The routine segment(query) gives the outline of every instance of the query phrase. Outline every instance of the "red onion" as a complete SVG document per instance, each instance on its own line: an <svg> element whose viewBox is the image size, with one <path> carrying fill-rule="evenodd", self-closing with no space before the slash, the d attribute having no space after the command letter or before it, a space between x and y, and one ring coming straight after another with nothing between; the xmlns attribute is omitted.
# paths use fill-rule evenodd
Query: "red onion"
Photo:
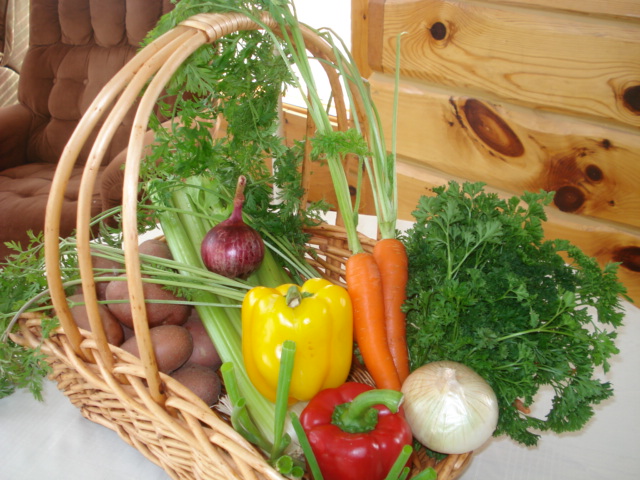
<svg viewBox="0 0 640 480"><path fill-rule="evenodd" d="M240 277L245 278L255 271L260 265L264 256L264 243L259 233L244 222L242 216L242 209L244 202L244 190L246 183L246 177L239 176L234 201L234 207L231 216L211 229L206 235L201 245L201 256L206 267L211 271L230 278Z"/></svg>

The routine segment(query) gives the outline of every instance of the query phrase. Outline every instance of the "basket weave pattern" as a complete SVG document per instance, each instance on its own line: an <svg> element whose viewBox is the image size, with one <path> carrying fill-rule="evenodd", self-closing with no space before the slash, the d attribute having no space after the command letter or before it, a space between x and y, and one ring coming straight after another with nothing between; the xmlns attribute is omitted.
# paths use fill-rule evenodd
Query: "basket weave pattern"
<svg viewBox="0 0 640 480"><path fill-rule="evenodd" d="M85 417L115 431L126 441L176 479L284 479L271 468L260 453L234 430L223 418L177 381L159 372L152 349L146 320L138 255L136 219L138 174L144 147L143 138L149 116L164 86L178 66L197 48L232 32L260 27L242 14L203 14L191 18L143 49L99 94L68 143L56 173L47 212L45 231L45 253L47 274L53 305L62 325L48 337L44 339L38 315L24 315L19 322L20 330L11 339L30 348L40 346L53 370L52 377L63 392ZM90 205L99 166L113 130L151 78L139 104L130 139L123 193L123 222L126 266L129 288L138 301L132 300L135 331L141 345L139 359L108 343L98 314L90 252ZM95 140L86 166L79 198L77 232L78 258L92 332L78 329L70 314L61 280L58 235L61 205L67 178L80 150L103 114L108 114ZM349 255L344 229L338 226L323 225L310 230L310 244L318 253L310 262L329 279L343 284L344 263ZM439 462L426 458L415 458L415 471L433 465L439 473L438 480L452 480L460 474L471 458L471 454L450 455ZM331 58L330 47L312 32L304 32L310 52L317 57ZM338 128L344 128L349 121L343 97L334 90ZM372 249L376 241L362 236L363 248ZM331 85L337 85L337 74L326 68ZM267 17L263 22L273 28L273 22ZM364 372L353 372L356 378Z"/></svg>

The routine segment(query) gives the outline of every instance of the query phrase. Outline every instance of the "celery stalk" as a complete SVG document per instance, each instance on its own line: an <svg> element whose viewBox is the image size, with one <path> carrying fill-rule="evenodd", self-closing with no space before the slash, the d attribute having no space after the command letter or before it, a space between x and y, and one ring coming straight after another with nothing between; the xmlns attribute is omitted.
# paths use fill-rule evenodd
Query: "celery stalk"
<svg viewBox="0 0 640 480"><path fill-rule="evenodd" d="M290 386L294 363L296 348L296 343L291 340L285 340L282 346L281 359L278 381L276 396L276 403L274 433L275 442L274 442L270 458L272 462L276 460L287 446L288 440L283 439L285 420L287 414Z"/></svg>
<svg viewBox="0 0 640 480"><path fill-rule="evenodd" d="M245 399L247 411L266 440L272 444L277 443L274 437L275 405L260 394L250 381L245 368L242 354L241 331L241 314L240 303L236 295L219 295L206 290L195 290L194 299L198 313L223 362L233 364L240 396ZM201 241L215 222L201 209L201 201L216 205L220 204L211 192L205 193L199 178L188 179L184 186L173 191L170 208L159 210L159 217L163 233L176 261L204 270L200 252ZM265 258L257 272L246 283L250 285L259 285L275 286L291 282L291 278L276 262L270 250L266 249ZM301 269L306 274L318 276L311 268ZM186 276L193 275L193 271L185 269L179 272ZM302 265L302 260L296 259L294 264ZM203 197L198 197L200 191Z"/></svg>
<svg viewBox="0 0 640 480"><path fill-rule="evenodd" d="M274 440L273 435L273 427L275 420L275 408L274 404L261 395L250 381L244 366L240 331L241 321L239 308L221 307L212 305L231 301L208 292L200 291L195 293L197 300L204 304L195 307L223 362L229 362L234 365L239 389L242 397L246 400L247 409L264 437L272 444ZM202 265L199 251L199 236L205 227L195 216L182 216L171 211L161 212L159 216L162 229L174 257L177 261L193 265ZM191 219L187 225L181 221L187 218ZM236 301L235 306L239 306Z"/></svg>
<svg viewBox="0 0 640 480"><path fill-rule="evenodd" d="M234 366L231 362L223 364L220 368L232 409L231 420L233 427L250 442L260 447L266 452L270 450L271 446L264 438L249 415L246 406L246 400L241 394L239 388Z"/></svg>
<svg viewBox="0 0 640 480"><path fill-rule="evenodd" d="M320 470L319 465L305 431L298 417L295 413L291 412L290 417L291 421L308 464L314 480L324 480Z"/></svg>
<svg viewBox="0 0 640 480"><path fill-rule="evenodd" d="M400 453L392 466L392 467L385 478L385 480L398 480L405 477L408 471L408 467L405 471L405 466L410 457L413 452L413 449L411 445L406 445L402 448Z"/></svg>

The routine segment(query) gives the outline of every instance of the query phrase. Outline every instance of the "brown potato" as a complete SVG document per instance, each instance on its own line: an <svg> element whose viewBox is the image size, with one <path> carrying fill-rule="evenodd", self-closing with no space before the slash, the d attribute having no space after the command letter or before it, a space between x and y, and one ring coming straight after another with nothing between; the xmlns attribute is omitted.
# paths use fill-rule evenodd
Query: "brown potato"
<svg viewBox="0 0 640 480"><path fill-rule="evenodd" d="M116 318L105 305L99 304L98 307L107 339L108 342L117 346L121 345L124 340L124 334L122 326ZM71 313L76 324L81 328L85 330L91 331L91 327L89 321L86 307L83 303L85 302L83 294L76 294L68 297L68 303L73 304L78 303L82 305L74 305L70 307Z"/></svg>
<svg viewBox="0 0 640 480"><path fill-rule="evenodd" d="M120 275L125 267L123 263L101 257L94 254L92 257L92 262L96 284L96 292L99 300L103 300L106 298L105 293L109 282L100 281L98 277L105 276L116 276ZM143 242L139 245L139 253L169 259L173 258L166 242L159 239L151 239ZM80 287L77 292L82 294L82 288Z"/></svg>
<svg viewBox="0 0 640 480"><path fill-rule="evenodd" d="M143 242L139 245L139 253L142 254L150 255L166 259L172 259L173 257L167 244L167 243L159 239L150 239Z"/></svg>
<svg viewBox="0 0 640 480"><path fill-rule="evenodd" d="M124 264L115 260L109 259L93 254L92 257L92 265L95 270L100 270L100 272L94 272L97 273L103 273L110 276L114 276L120 274L121 272L120 270L124 268ZM101 271L104 270L104 272Z"/></svg>
<svg viewBox="0 0 640 480"><path fill-rule="evenodd" d="M218 402L222 389L220 378L213 369L196 364L191 363L187 363L170 375L181 383L204 401L206 405L210 406Z"/></svg>
<svg viewBox="0 0 640 480"><path fill-rule="evenodd" d="M163 325L150 329L150 336L152 345L159 371L168 374L184 365L192 353L193 345L191 335L184 327L176 325ZM137 338L134 336L125 341L120 348L140 358L140 354L137 342Z"/></svg>
<svg viewBox="0 0 640 480"><path fill-rule="evenodd" d="M96 289L96 293L98 300L105 300L105 292L109 281L100 281L100 277L104 277L108 276L111 277L121 275L124 265L114 260L106 259L92 254L92 263ZM83 293L82 285L79 285L74 293L82 295Z"/></svg>
<svg viewBox="0 0 640 480"><path fill-rule="evenodd" d="M121 323L120 323L122 327L124 335L124 339L125 341L135 335L135 333L133 329Z"/></svg>
<svg viewBox="0 0 640 480"><path fill-rule="evenodd" d="M194 345L193 352L188 363L193 363L217 370L221 367L222 362L218 353L195 308L185 324L183 325L192 335Z"/></svg>
<svg viewBox="0 0 640 480"><path fill-rule="evenodd" d="M147 319L148 323L151 328L161 325L181 325L185 323L191 310L191 306L178 304L156 303L146 302ZM107 301L127 300L127 302L121 303L112 303L108 304L108 308L118 319L122 323L129 328L133 328L133 317L130 306L129 299L129 293L125 275L120 275L124 280L114 280L108 284L105 294ZM143 292L145 299L172 301L180 301L178 297L158 284L148 283L144 283L143 288Z"/></svg>

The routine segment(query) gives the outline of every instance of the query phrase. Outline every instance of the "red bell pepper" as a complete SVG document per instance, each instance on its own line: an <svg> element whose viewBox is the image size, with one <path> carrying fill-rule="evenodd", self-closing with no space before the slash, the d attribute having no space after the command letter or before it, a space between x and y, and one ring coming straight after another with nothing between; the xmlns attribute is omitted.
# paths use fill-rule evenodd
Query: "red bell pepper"
<svg viewBox="0 0 640 480"><path fill-rule="evenodd" d="M311 446L324 480L384 480L404 446L412 444L412 434L401 407L402 393L392 390L373 389L370 385L354 382L347 382L339 387L322 390L311 400L300 415L300 421Z"/></svg>

